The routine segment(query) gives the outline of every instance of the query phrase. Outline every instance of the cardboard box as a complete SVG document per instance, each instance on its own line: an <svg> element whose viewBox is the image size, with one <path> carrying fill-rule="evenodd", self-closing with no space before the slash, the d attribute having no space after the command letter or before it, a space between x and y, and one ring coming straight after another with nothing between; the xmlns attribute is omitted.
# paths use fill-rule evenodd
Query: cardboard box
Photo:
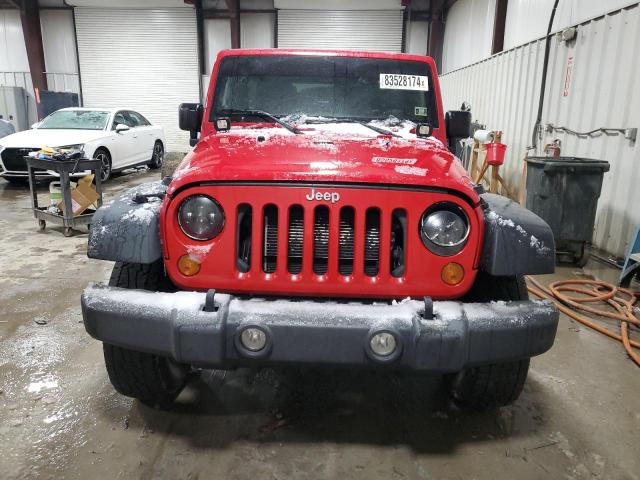
<svg viewBox="0 0 640 480"><path fill-rule="evenodd" d="M83 213L86 209L98 200L99 196L92 182L95 175L91 174L81 178L77 183L77 186L71 192L71 199L73 214L73 216L78 216ZM63 200L56 205L64 214L64 209Z"/></svg>

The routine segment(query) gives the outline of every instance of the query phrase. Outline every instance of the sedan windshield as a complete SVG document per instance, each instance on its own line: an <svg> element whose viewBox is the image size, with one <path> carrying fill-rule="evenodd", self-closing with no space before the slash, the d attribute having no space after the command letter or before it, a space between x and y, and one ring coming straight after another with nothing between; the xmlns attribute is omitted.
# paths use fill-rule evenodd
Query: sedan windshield
<svg viewBox="0 0 640 480"><path fill-rule="evenodd" d="M101 130L105 128L109 116L109 112L103 111L73 110L58 110L47 117L39 124L38 129L68 129L91 130Z"/></svg>
<svg viewBox="0 0 640 480"><path fill-rule="evenodd" d="M428 64L417 61L356 57L277 55L257 56L235 56L223 58L220 66L215 89L211 120L221 116L230 111L255 110L268 112L274 116L304 115L308 117L370 121L375 119L384 120L391 116L404 120L430 124L437 128L437 118L432 76ZM264 121L264 119L256 118L251 121Z"/></svg>

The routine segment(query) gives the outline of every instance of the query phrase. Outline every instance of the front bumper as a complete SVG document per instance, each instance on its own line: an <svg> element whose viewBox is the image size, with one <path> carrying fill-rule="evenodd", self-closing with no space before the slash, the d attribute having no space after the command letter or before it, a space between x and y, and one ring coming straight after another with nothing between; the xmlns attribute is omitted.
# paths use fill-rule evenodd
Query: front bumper
<svg viewBox="0 0 640 480"><path fill-rule="evenodd" d="M6 170L0 164L0 177L28 179L28 172L19 170ZM37 171L33 173L37 179L52 179L56 177L50 173L46 171Z"/></svg>
<svg viewBox="0 0 640 480"><path fill-rule="evenodd" d="M12 170L3 170L3 168L0 164L0 177L28 179L28 171ZM39 170L34 172L34 175L37 180L55 180L60 178L60 174L56 172L49 170ZM69 176L71 178L78 178L86 176L92 173L89 169L84 171L71 173Z"/></svg>
<svg viewBox="0 0 640 480"><path fill-rule="evenodd" d="M218 293L215 298L215 311L204 311L206 294L194 292L160 293L96 285L86 288L81 299L85 328L92 337L107 343L173 358L178 362L212 368L230 368L240 365L269 365L388 366L435 372L455 372L467 367L526 358L543 353L553 345L559 314L550 302L543 301L496 302L477 304L447 301L433 302L433 318L424 318L425 305L421 302L409 300L396 304L372 304L301 300L244 299ZM370 336L379 331L393 332L398 344L397 353L385 358L378 357L369 349ZM267 345L261 352L248 352L238 340L242 329L257 326L267 333Z"/></svg>

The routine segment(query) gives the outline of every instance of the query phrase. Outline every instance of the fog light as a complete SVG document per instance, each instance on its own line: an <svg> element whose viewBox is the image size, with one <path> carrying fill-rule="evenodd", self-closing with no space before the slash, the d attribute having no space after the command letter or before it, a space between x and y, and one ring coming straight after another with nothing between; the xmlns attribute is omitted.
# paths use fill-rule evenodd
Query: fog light
<svg viewBox="0 0 640 480"><path fill-rule="evenodd" d="M258 328L250 327L243 330L241 334L240 339L242 344L246 349L250 351L255 352L262 350L265 346L267 341L267 337L265 332Z"/></svg>
<svg viewBox="0 0 640 480"><path fill-rule="evenodd" d="M396 349L397 344L395 337L390 333L386 332L382 332L376 334L372 336L370 342L370 346L372 350L376 355L381 356L388 356L392 354Z"/></svg>
<svg viewBox="0 0 640 480"><path fill-rule="evenodd" d="M442 270L441 275L443 282L449 285L456 285L460 283L464 277L464 271L463 267L459 263L452 262L445 265Z"/></svg>
<svg viewBox="0 0 640 480"><path fill-rule="evenodd" d="M178 269L180 273L186 276L192 276L197 274L200 270L200 263L193 259L188 255L184 255L179 258L178 263Z"/></svg>

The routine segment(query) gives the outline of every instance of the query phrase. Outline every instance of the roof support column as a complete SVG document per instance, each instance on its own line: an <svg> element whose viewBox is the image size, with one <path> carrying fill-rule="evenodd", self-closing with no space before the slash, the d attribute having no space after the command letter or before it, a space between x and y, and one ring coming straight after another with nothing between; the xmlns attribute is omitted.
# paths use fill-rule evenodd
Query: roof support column
<svg viewBox="0 0 640 480"><path fill-rule="evenodd" d="M508 0L497 0L495 10L494 25L492 45L492 55L503 51L507 9L508 5Z"/></svg>
<svg viewBox="0 0 640 480"><path fill-rule="evenodd" d="M234 49L240 48L240 11L239 0L226 0L227 6L230 16L231 38L231 47Z"/></svg>
<svg viewBox="0 0 640 480"><path fill-rule="evenodd" d="M442 55L444 39L444 29L443 12L439 11L434 13L431 18L428 43L428 55L432 57L436 64L438 72L442 74Z"/></svg>
<svg viewBox="0 0 640 480"><path fill-rule="evenodd" d="M38 0L21 0L20 5L20 11L23 33L31 76L33 87L39 91L48 89L47 83L45 63L40 21Z"/></svg>

